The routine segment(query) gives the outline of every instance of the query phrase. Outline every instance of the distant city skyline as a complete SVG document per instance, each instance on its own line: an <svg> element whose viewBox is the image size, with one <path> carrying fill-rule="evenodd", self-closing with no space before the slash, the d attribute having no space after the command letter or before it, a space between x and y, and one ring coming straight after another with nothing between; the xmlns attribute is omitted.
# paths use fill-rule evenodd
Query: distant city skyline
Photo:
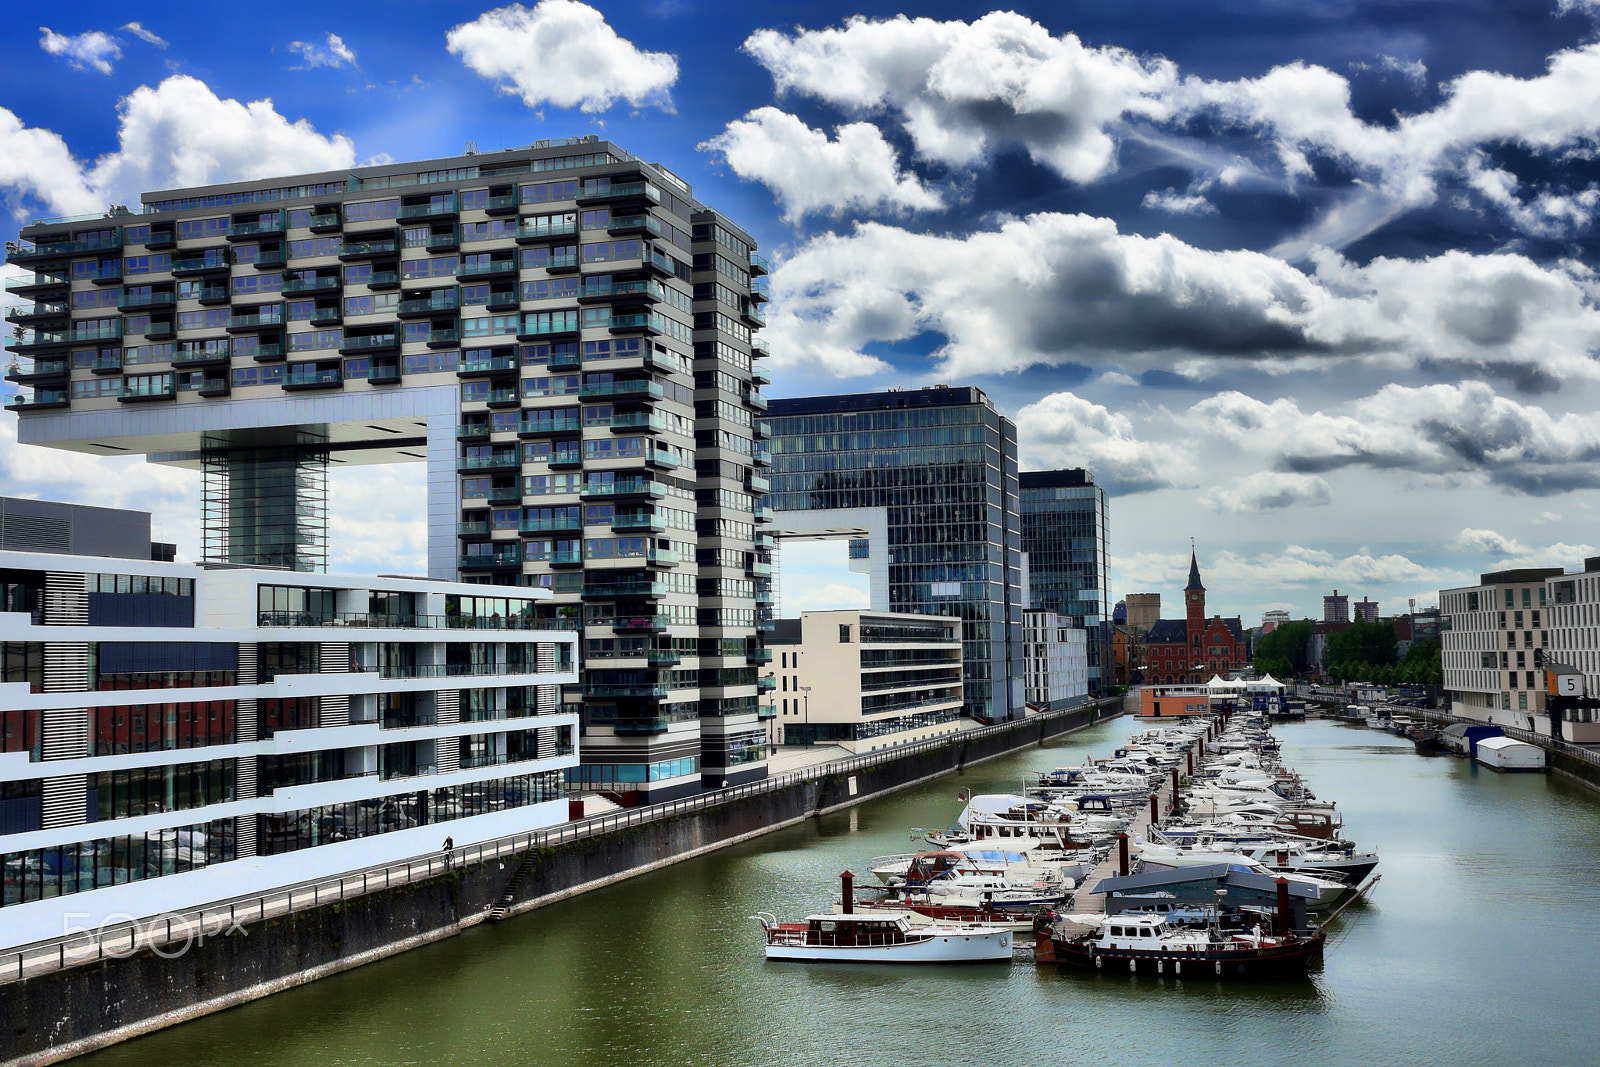
<svg viewBox="0 0 1600 1067"><path fill-rule="evenodd" d="M1600 201L1588 148L1600 135L1600 55L1593 4L1541 0L1466 10L1447 5L1229 3L1214 10L1163 0L1067 12L1044 6L1007 13L936 4L921 19L834 5L775 12L743 5L649 2L420 9L381 29L337 11L290 0L266 10L189 20L92 1L47 19L21 6L1 14L11 45L0 79L5 239L27 218L100 212L148 190L439 156L598 132L675 171L772 249L772 397L949 384L979 386L1018 427L1022 470L1085 466L1108 491L1111 598L1148 590L1176 604L1194 536L1219 613L1252 621L1271 608L1314 619L1333 587L1380 602L1386 615L1507 566L1582 567L1597 509L1600 310L1592 275ZM197 558L199 475L123 459L56 454L15 445L15 419L0 417L0 493L148 508L185 558ZM329 567L342 572L423 572L427 545L421 465L334 474ZM852 605L857 579L821 553L792 552L783 584L809 608Z"/></svg>

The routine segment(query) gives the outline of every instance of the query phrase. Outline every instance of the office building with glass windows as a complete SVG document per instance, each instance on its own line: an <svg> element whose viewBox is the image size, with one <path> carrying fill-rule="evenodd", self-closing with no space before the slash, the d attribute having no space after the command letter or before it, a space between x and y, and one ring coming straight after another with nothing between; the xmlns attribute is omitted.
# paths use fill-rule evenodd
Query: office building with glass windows
<svg viewBox="0 0 1600 1067"><path fill-rule="evenodd" d="M204 559L313 572L326 564L328 470L373 462L426 462L429 576L478 584L546 589L538 615L582 628L583 675L562 701L583 706L584 744L572 784L650 801L765 776L767 745L757 702L771 602L763 431L765 262L744 230L699 202L677 176L594 136L453 158L150 193L139 211L32 223L8 261L30 272L8 282L19 337L10 345L19 441L101 455L137 454L202 472Z"/></svg>
<svg viewBox="0 0 1600 1067"><path fill-rule="evenodd" d="M1111 655L1111 599L1109 591L1108 506L1105 490L1083 469L1022 472L1019 476L1022 551L1026 554L1030 607L1070 619L1073 626L1086 631L1090 695L1106 694L1112 684Z"/></svg>
<svg viewBox="0 0 1600 1067"><path fill-rule="evenodd" d="M156 915L436 852L447 837L460 846L566 821L565 776L576 764L577 709L561 704L561 688L577 684L577 634L540 614L553 597L549 590L384 577L356 577L239 567L206 567L153 560L146 515L103 509L4 501L0 548L0 949L123 918ZM143 518L144 541L107 545L102 531L136 528Z"/></svg>
<svg viewBox="0 0 1600 1067"><path fill-rule="evenodd" d="M773 400L769 411L772 457L771 507L776 511L774 531L781 538L849 539L852 564L870 574L871 610L961 618L964 715L990 723L1022 715L1024 707L1022 641L1023 584L1018 502L1016 430L980 389L941 386L914 390Z"/></svg>

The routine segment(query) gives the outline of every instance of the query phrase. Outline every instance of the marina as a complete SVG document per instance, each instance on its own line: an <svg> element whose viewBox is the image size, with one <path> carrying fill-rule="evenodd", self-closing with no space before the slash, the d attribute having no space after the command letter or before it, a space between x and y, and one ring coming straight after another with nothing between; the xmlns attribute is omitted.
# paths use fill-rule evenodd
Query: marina
<svg viewBox="0 0 1600 1067"><path fill-rule="evenodd" d="M906 827L947 825L962 806L956 795L1015 791L1042 772L1110 751L1141 726L1130 716L1041 747L558 904L515 920L98 1053L84 1063L119 1067L164 1058L200 1065L236 1063L240 1046L270 1067L409 1062L563 1064L577 1058L638 1064L787 1064L799 1060L871 1065L924 1046L931 1033L961 1045L961 1059L999 1067L1028 1067L1112 1056L1119 1063L1217 1062L1275 1067L1307 1047L1331 1064L1481 1062L1510 1056L1529 1063L1571 1064L1590 1058L1581 1009L1522 1010L1528 1004L1571 1005L1572 991L1600 983L1600 961L1570 930L1585 929L1598 899L1591 871L1600 843L1600 797L1551 776L1493 774L1464 759L1424 759L1404 739L1321 720L1275 727L1287 761L1339 806L1351 835L1382 856L1383 880L1369 899L1342 915L1321 966L1306 981L1239 984L1038 967L1020 951L1009 967L796 966L764 960L754 911L796 916L828 912L840 871L907 848ZM1518 948L1508 953L1473 929L1511 915L1517 924Z"/></svg>

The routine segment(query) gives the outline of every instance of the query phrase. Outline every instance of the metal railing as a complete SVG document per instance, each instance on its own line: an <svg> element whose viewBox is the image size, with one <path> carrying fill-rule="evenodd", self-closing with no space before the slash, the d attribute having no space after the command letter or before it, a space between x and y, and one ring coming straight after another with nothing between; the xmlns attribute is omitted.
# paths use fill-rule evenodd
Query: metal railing
<svg viewBox="0 0 1600 1067"><path fill-rule="evenodd" d="M324 879L304 882L264 894L243 896L195 908L36 943L0 956L0 984L51 973L105 959L124 957L143 949L225 935L247 923L294 913L445 874L452 869L609 834L625 828L660 821L784 789L794 785L869 768L921 752L1028 728L1036 723L1121 703L1121 697L1110 697L1062 710L978 728L955 735L910 742L870 753L827 762L755 782L643 807L625 810L455 849L448 856L441 852Z"/></svg>
<svg viewBox="0 0 1600 1067"><path fill-rule="evenodd" d="M258 626L298 626L425 629L509 630L514 631L559 630L579 630L579 620L575 618L556 618L552 619L506 616L409 615L341 612L322 613L282 611L265 611L258 614Z"/></svg>

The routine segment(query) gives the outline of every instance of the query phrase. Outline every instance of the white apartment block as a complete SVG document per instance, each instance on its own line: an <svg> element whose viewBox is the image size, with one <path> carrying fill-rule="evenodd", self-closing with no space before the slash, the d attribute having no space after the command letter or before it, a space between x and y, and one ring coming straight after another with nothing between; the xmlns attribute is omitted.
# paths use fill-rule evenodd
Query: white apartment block
<svg viewBox="0 0 1600 1067"><path fill-rule="evenodd" d="M1048 611L1030 610L1023 612L1024 666L1024 684L1025 700L1030 710L1059 710L1088 700L1088 668L1087 631L1073 626L1072 619Z"/></svg>
<svg viewBox="0 0 1600 1067"><path fill-rule="evenodd" d="M1548 619L1550 638L1547 659L1576 669L1583 675L1583 696L1591 699L1600 696L1600 557L1587 557L1581 572L1553 577L1548 581L1549 595ZM1567 741L1600 743L1600 714L1593 710L1568 709L1562 733Z"/></svg>
<svg viewBox="0 0 1600 1067"><path fill-rule="evenodd" d="M561 686L577 684L575 635L564 618L539 617L548 590L390 577L353 577L270 569L199 566L151 561L147 542L141 559L0 550L0 947L16 946L121 916L149 916L435 852L448 837L458 846L549 826L567 819L564 777L577 763L578 715L560 703Z"/></svg>
<svg viewBox="0 0 1600 1067"><path fill-rule="evenodd" d="M1440 591L1443 680L1448 710L1455 715L1549 734L1549 720L1545 713L1543 660L1551 646L1548 579L1562 575L1561 568L1527 568L1482 574L1478 585Z"/></svg>
<svg viewBox="0 0 1600 1067"><path fill-rule="evenodd" d="M958 731L963 698L960 619L914 614L844 610L803 613L799 620L782 620L767 642L777 651L777 720L785 744L831 744L857 754Z"/></svg>

